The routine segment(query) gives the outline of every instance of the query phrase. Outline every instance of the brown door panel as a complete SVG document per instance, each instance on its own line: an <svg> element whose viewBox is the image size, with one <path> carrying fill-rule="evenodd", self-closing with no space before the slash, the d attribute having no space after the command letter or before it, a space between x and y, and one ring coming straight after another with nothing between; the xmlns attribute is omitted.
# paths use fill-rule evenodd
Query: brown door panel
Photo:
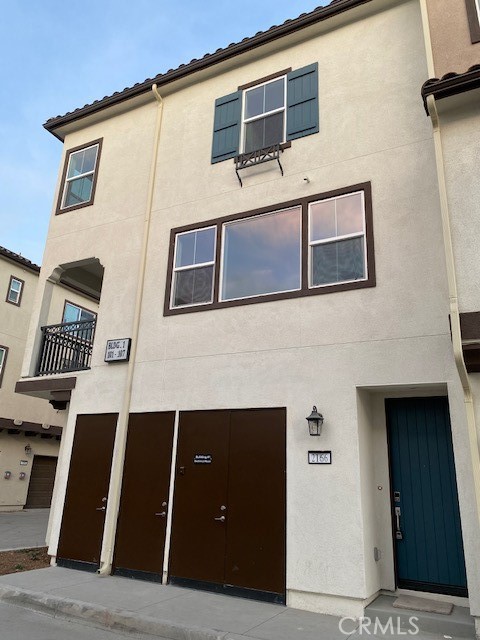
<svg viewBox="0 0 480 640"><path fill-rule="evenodd" d="M230 411L210 411L181 412L179 419L179 433L177 449L170 564L169 573L173 577L223 584L224 576L226 523L214 518L225 518L225 513L221 509L221 505L226 505L227 485Z"/></svg>
<svg viewBox="0 0 480 640"><path fill-rule="evenodd" d="M253 409L231 411L230 451L228 485L227 542L226 550L225 581L227 585L283 594L285 590L286 501L286 409Z"/></svg>
<svg viewBox="0 0 480 640"><path fill-rule="evenodd" d="M116 570L122 569L161 574L163 569L163 562L168 506L171 463L175 413L170 411L162 413L148 413L130 414L129 420L121 499L115 549L114 566Z"/></svg>
<svg viewBox="0 0 480 640"><path fill-rule="evenodd" d="M98 414L96 415L78 415L76 425L59 543L57 554L58 558L95 564L99 564L105 516L106 503L104 499L108 494L108 490L115 433L118 414Z"/></svg>
<svg viewBox="0 0 480 640"><path fill-rule="evenodd" d="M57 457L39 456L35 455L33 462L25 507L29 509L34 508L49 508L51 504L57 463Z"/></svg>

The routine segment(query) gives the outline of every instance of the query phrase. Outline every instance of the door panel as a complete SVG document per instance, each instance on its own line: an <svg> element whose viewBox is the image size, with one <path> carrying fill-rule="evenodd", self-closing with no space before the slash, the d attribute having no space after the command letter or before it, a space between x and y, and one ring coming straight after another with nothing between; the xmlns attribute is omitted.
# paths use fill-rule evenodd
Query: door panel
<svg viewBox="0 0 480 640"><path fill-rule="evenodd" d="M126 451L114 561L115 572L120 573L124 570L132 570L162 575L163 568L163 555L165 547L165 534L167 522L168 499L175 413L138 413L130 414L128 425L127 446Z"/></svg>
<svg viewBox="0 0 480 640"><path fill-rule="evenodd" d="M442 397L386 400L389 439L397 580L399 587L457 595L466 595L466 577L452 440L447 398Z"/></svg>
<svg viewBox="0 0 480 640"><path fill-rule="evenodd" d="M41 456L35 455L32 466L25 508L50 508L52 496L53 491L57 461L57 457Z"/></svg>
<svg viewBox="0 0 480 640"><path fill-rule="evenodd" d="M285 502L286 413L284 409L260 409L256 410L207 411L181 413L180 417L169 576L171 581L186 585L194 583L209 589L283 603L285 592L285 533L286 525Z"/></svg>
<svg viewBox="0 0 480 640"><path fill-rule="evenodd" d="M107 498L117 418L118 414L99 414L97 415L78 415L76 424L59 544L57 555L59 559L76 561L95 565L99 564L105 516L106 496Z"/></svg>
<svg viewBox="0 0 480 640"><path fill-rule="evenodd" d="M285 581L286 463L286 445L285 441L286 413L284 409L231 411L231 426L228 489L227 537L225 584L275 593L285 593Z"/></svg>
<svg viewBox="0 0 480 640"><path fill-rule="evenodd" d="M115 572L121 573L123 569L162 575L163 563L168 505L172 448L175 412L167 413L150 413L130 414L126 447L126 453L114 561Z"/></svg>
<svg viewBox="0 0 480 640"><path fill-rule="evenodd" d="M229 411L180 412L177 452L175 489L169 574L173 578L187 578L191 580L218 583L222 583L224 575L226 523L214 518L226 517L220 507L226 505L229 437Z"/></svg>

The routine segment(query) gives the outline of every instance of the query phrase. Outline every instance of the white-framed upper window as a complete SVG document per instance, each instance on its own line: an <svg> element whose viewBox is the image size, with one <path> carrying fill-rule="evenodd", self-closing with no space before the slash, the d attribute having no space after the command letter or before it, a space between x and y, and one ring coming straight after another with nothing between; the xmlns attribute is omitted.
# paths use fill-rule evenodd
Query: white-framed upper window
<svg viewBox="0 0 480 640"><path fill-rule="evenodd" d="M60 210L72 208L92 203L93 199L95 182L100 146L100 141L95 143L78 149L72 150L68 152L66 169L62 186Z"/></svg>
<svg viewBox="0 0 480 640"><path fill-rule="evenodd" d="M21 300L24 281L13 276L10 277L9 287L7 292L7 296L6 301L19 307Z"/></svg>
<svg viewBox="0 0 480 640"><path fill-rule="evenodd" d="M351 193L309 203L309 288L320 287L334 284L351 282L368 279L365 222L365 204L363 191Z"/></svg>
<svg viewBox="0 0 480 640"><path fill-rule="evenodd" d="M65 303L62 321L62 323L76 322L83 321L93 320L97 317L95 313L67 301Z"/></svg>
<svg viewBox="0 0 480 640"><path fill-rule="evenodd" d="M301 287L301 274L302 210L300 205L287 209L225 223L222 230L222 245L219 301L237 300L271 294L298 291Z"/></svg>
<svg viewBox="0 0 480 640"><path fill-rule="evenodd" d="M202 229L178 233L175 239L175 246L173 276L173 283L171 295L171 308L197 305L213 302L213 289L216 243L216 226Z"/></svg>
<svg viewBox="0 0 480 640"><path fill-rule="evenodd" d="M278 144L284 143L286 138L286 119L285 115L286 95L286 75L274 79L244 90L243 95L242 122L242 138L241 149L246 153Z"/></svg>

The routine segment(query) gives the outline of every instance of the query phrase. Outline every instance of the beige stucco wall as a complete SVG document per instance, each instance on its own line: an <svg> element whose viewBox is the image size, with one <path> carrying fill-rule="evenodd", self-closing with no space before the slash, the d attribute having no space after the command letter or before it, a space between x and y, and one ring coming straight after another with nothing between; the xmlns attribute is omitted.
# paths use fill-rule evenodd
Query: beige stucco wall
<svg viewBox="0 0 480 640"><path fill-rule="evenodd" d="M480 43L472 44L467 16L467 12L465 0L427 0L427 6L435 70L435 76L440 77L450 72L463 73L470 67L480 63Z"/></svg>
<svg viewBox="0 0 480 640"><path fill-rule="evenodd" d="M416 1L371 4L385 9L365 20L350 21L307 42L252 59L199 84L194 83L165 97L144 294L131 411L147 411L283 406L287 407L287 596L290 605L333 613L361 614L364 603L382 588L392 589L392 549L385 533L390 525L389 509L372 488L385 470L384 426L367 389L381 386L393 389L392 394L413 386L449 388L456 454L472 610L480 616L480 585L473 558L480 553L478 531L470 507L470 465L462 400L452 356L437 185L430 124L424 114L418 90L427 75L420 11ZM375 288L167 317L162 316L170 229L367 181L372 183L377 284ZM56 554L76 414L120 411L127 365L103 363L105 340L131 335L143 216L145 208L156 109L153 103L67 135L66 149L103 136L104 140L94 206L52 217L39 287L58 264L95 256L106 267L91 371L78 373L60 458L55 507L50 530L50 553ZM319 61L320 103L320 134L294 141L282 157L284 178L273 163L246 176L241 190L231 161L210 165L214 100L245 83L288 67L298 68ZM304 418L316 403L325 417L321 448L332 451L334 463L326 468L307 465L307 452L312 446ZM37 329L34 315L29 338L30 350ZM32 355L27 350L23 374L28 375ZM379 546L383 558L375 564L373 546ZM373 450L382 457L375 470ZM42 293L36 301L37 318Z"/></svg>
<svg viewBox="0 0 480 640"><path fill-rule="evenodd" d="M21 510L25 504L35 455L43 456L58 457L60 443L55 439L43 439L39 436L27 437L23 434L11 435L3 431L0 435L0 511ZM27 455L24 450L28 443L33 451ZM11 471L11 476L9 480L4 477L6 471ZM24 480L20 479L20 472L24 472L26 476ZM27 465L21 465L19 461L27 461Z"/></svg>
<svg viewBox="0 0 480 640"><path fill-rule="evenodd" d="M442 143L444 154L445 170L455 262L460 312L480 311L480 264L478 246L478 239L480 235L480 185L475 176L480 158L479 150L480 146L480 91L464 94L462 101L447 99L439 102Z"/></svg>

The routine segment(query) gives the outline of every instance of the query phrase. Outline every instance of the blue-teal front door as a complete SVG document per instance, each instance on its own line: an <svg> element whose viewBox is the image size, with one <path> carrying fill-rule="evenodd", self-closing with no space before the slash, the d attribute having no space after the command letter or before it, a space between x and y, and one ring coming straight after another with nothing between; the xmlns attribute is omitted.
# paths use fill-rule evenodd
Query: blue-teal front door
<svg viewBox="0 0 480 640"><path fill-rule="evenodd" d="M467 586L451 431L447 398L443 397L386 399L386 408L389 439L394 541L395 549L397 586L403 588L455 595L467 595Z"/></svg>

